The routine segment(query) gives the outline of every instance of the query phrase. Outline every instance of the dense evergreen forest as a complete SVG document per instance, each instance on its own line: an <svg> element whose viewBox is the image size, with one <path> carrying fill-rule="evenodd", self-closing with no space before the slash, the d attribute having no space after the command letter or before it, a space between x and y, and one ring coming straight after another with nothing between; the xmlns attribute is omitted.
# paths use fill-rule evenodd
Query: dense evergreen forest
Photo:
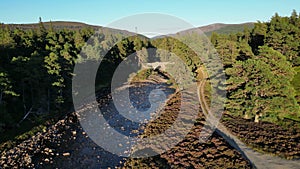
<svg viewBox="0 0 300 169"><path fill-rule="evenodd" d="M284 119L291 119L299 121L299 87L298 89L299 81L297 74L299 64L300 48L300 18L296 11L293 11L290 17L280 17L277 13L272 17L270 21L264 23L260 22L256 23L253 30L246 29L240 33L228 35L211 34L211 39L223 60L225 71L228 78L227 82L227 90L228 94L226 107L226 111L235 115L241 115L247 118L251 118L255 117L256 122L260 119L272 122L278 122Z"/></svg>
<svg viewBox="0 0 300 169"><path fill-rule="evenodd" d="M97 52L106 51L107 53L101 64L99 76L97 78L96 90L109 85L114 71L118 64L130 54L137 52L141 59L145 54L147 48L158 48L170 51L181 57L197 78L197 69L201 66L201 62L194 52L185 45L176 39L165 37L151 40L140 35L131 36L123 40L124 35L120 34L113 36L103 30L98 31L91 27L81 28L76 30L68 29L55 29L51 26L46 29L41 20L37 29L31 29L11 28L4 24L0 25L0 133L21 125L27 121L34 124L50 116L62 114L72 110L72 85L73 70L75 63L83 62L87 59L92 60L99 60ZM300 16L293 10L291 17L282 17L276 14L267 22L258 22L253 29L245 28L243 32L231 34L220 34L214 33L210 34L211 41L217 50L223 62L226 76L227 99L225 109L228 113L257 121L261 120L277 123L287 119L299 122L300 116L299 104L300 99ZM168 60L158 57L160 61ZM156 55L164 55L157 51ZM87 52L80 54L82 50Z"/></svg>

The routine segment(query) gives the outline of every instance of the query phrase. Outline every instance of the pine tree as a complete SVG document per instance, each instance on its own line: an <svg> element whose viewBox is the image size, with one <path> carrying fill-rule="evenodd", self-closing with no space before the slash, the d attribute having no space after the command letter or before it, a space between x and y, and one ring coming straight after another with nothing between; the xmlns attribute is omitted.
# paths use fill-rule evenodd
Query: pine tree
<svg viewBox="0 0 300 169"><path fill-rule="evenodd" d="M243 62L238 60L231 68L226 69L226 74L230 77L227 81L228 98L226 106L227 111L237 115L242 115L246 118L255 118L255 121L258 121L259 117L265 120L275 122L285 117L292 115L297 115L299 112L299 105L296 103L294 91L290 83L293 76L293 70L290 64L286 60L284 56L270 48L266 47L261 47L259 51L260 55L253 59L249 59Z"/></svg>

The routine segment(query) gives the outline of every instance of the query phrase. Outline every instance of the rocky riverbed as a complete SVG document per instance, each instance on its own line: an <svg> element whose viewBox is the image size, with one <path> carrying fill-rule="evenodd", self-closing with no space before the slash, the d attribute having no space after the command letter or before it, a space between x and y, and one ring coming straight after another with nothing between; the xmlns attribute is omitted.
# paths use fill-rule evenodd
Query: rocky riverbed
<svg viewBox="0 0 300 169"><path fill-rule="evenodd" d="M192 129L186 137L175 146L162 154L153 157L134 159L136 158L126 158L113 154L97 145L89 136L89 134L81 126L76 113L68 114L64 119L60 120L54 125L50 127L46 130L23 142L14 148L1 154L0 165L3 168L142 168L240 168L251 168L249 161L243 158L241 154L233 148L221 137L215 133L209 138L208 142L204 143L199 143L199 134L204 122L204 117L199 111L199 116L197 121ZM168 128L174 123L174 119L177 117L180 103L180 93L170 94L176 90L169 88L167 84L147 83L133 84L129 89L131 104L138 110L143 111L151 109L151 105L155 100L149 100L149 94L159 86L167 97L171 97L158 115L153 114L146 117L146 123L141 123L129 121L118 113L112 104L111 96L108 92L99 96L98 101L99 107L102 111L105 118L109 123L110 127L115 129L124 135L146 137L151 137L161 133ZM160 97L161 92L151 93ZM129 118L133 116L128 115ZM157 101L161 103L159 99Z"/></svg>

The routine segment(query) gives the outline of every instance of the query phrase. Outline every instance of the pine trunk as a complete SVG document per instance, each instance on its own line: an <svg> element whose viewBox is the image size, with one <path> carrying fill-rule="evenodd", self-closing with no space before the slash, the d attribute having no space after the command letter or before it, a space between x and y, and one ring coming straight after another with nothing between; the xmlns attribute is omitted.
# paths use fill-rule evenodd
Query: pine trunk
<svg viewBox="0 0 300 169"><path fill-rule="evenodd" d="M259 115L257 114L256 113L254 122L258 123L259 121Z"/></svg>

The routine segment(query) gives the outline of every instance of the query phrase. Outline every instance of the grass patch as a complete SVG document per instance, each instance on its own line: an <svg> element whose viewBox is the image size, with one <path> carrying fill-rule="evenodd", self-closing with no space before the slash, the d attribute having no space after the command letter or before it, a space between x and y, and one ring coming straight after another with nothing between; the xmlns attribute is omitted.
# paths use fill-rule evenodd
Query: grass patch
<svg viewBox="0 0 300 169"><path fill-rule="evenodd" d="M67 105L66 108L59 111L57 110L49 114L46 114L37 116L33 116L30 114L23 122L19 124L15 123L11 128L7 129L0 133L1 134L0 141L0 153L10 149L24 141L35 135L39 132L45 132L46 128L54 124L60 119L64 117L69 111L67 109L71 106ZM66 113L61 113L63 112L68 112Z"/></svg>
<svg viewBox="0 0 300 169"><path fill-rule="evenodd" d="M144 70L140 70L132 79L133 82L137 82L141 80L145 80L151 75L155 72L154 71L153 69L142 69Z"/></svg>
<svg viewBox="0 0 300 169"><path fill-rule="evenodd" d="M205 101L206 101L209 106L211 102L211 85L209 81L206 81L204 87L204 91Z"/></svg>
<svg viewBox="0 0 300 169"><path fill-rule="evenodd" d="M20 126L15 127L9 130L5 131L0 138L0 152L3 152L8 150L14 147L19 144L25 140L26 140L37 134L39 132L45 132L48 126L55 123L57 121L49 116L48 117L42 120L37 123L32 123L31 121L27 120L26 120L20 124Z"/></svg>

